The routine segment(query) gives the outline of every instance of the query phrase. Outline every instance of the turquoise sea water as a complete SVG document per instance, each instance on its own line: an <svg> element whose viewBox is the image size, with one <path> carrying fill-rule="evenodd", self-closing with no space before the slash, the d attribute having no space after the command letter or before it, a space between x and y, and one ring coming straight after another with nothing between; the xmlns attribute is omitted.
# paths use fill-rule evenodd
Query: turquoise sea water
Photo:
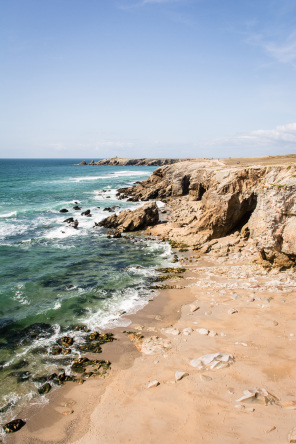
<svg viewBox="0 0 296 444"><path fill-rule="evenodd" d="M127 325L127 317L122 316L123 312L131 313L143 306L151 296L147 288L147 280L155 274L154 268L161 265L170 258L170 248L165 244L139 237L134 238L108 239L103 228L94 227L94 223L111 214L103 209L117 204L121 208L136 208L139 204L116 199L116 189L130 185L149 176L156 167L77 166L80 160L74 159L5 160L0 160L0 404L1 422L12 419L19 408L28 401L40 402L36 391L40 385L35 379L45 374L66 368L73 359L79 355L78 345L83 341L82 333L74 332L73 327L78 324L83 324L93 330L99 329L106 330L118 325ZM70 356L48 354L59 338L66 335L76 337ZM80 222L77 230L63 221L72 216ZM91 209L92 217L82 216L80 212ZM62 208L68 209L69 213L59 213ZM81 206L81 211L72 209L76 205Z"/></svg>

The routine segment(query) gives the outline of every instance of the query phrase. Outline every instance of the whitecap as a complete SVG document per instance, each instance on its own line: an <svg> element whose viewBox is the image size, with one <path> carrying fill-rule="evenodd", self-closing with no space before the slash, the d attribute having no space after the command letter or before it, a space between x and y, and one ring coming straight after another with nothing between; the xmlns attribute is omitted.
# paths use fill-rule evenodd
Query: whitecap
<svg viewBox="0 0 296 444"><path fill-rule="evenodd" d="M9 218L15 216L17 216L17 211L12 211L12 212L0 214L0 218Z"/></svg>

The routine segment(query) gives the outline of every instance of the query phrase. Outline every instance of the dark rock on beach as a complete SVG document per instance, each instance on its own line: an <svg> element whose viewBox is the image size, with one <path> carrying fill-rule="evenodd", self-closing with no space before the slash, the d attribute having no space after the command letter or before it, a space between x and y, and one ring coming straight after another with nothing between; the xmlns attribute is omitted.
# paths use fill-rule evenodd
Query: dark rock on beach
<svg viewBox="0 0 296 444"><path fill-rule="evenodd" d="M45 394L46 394L50 391L52 387L51 384L47 383L46 383L38 389L38 393L42 395Z"/></svg>
<svg viewBox="0 0 296 444"><path fill-rule="evenodd" d="M3 429L5 433L12 433L17 431L21 429L26 423L26 422L21 419L16 419L12 421L11 421L3 426Z"/></svg>

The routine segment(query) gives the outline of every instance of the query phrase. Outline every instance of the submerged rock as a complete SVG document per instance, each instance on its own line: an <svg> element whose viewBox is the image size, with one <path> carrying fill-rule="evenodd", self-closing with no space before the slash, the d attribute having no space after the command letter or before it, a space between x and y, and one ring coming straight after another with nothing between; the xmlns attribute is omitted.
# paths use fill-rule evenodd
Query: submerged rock
<svg viewBox="0 0 296 444"><path fill-rule="evenodd" d="M91 210L89 209L87 210L82 212L81 215L84 216L90 216L91 214Z"/></svg>

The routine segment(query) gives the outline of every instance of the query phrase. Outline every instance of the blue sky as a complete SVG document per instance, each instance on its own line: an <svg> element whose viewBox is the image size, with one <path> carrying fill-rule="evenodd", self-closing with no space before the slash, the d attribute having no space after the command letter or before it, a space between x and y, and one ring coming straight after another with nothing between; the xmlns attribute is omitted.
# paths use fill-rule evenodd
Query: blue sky
<svg viewBox="0 0 296 444"><path fill-rule="evenodd" d="M20 0L0 0L0 157L65 157L98 158L118 155L124 157L236 157L296 153L296 0Z"/></svg>

